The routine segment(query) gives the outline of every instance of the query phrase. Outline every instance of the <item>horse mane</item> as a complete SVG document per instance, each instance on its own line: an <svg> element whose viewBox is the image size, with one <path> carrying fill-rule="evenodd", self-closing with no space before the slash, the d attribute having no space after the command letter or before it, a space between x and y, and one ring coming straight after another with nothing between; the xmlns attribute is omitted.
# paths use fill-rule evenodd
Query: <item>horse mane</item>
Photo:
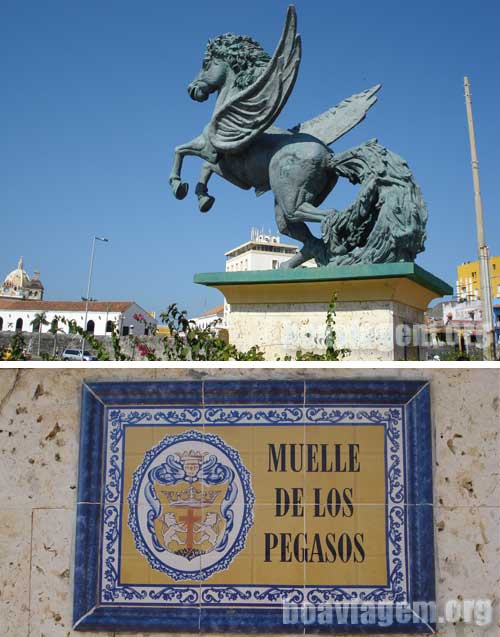
<svg viewBox="0 0 500 637"><path fill-rule="evenodd" d="M205 57L209 59L213 57L221 59L227 62L236 75L233 85L241 90L251 85L261 74L271 59L259 43L249 36L244 36L227 33L210 40L207 45Z"/></svg>

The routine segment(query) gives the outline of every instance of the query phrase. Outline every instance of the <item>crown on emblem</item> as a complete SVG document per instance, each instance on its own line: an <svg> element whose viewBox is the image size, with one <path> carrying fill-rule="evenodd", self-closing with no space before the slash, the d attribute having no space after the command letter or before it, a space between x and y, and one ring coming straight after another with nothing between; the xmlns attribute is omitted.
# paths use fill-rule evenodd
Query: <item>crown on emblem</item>
<svg viewBox="0 0 500 637"><path fill-rule="evenodd" d="M201 507L213 504L221 491L212 491L204 493L201 490L192 488L192 487L181 491L163 491L167 502L170 506L177 507Z"/></svg>
<svg viewBox="0 0 500 637"><path fill-rule="evenodd" d="M183 463L189 461L194 461L200 463L202 463L205 455L207 455L207 452L202 452L191 449L183 452L178 456Z"/></svg>

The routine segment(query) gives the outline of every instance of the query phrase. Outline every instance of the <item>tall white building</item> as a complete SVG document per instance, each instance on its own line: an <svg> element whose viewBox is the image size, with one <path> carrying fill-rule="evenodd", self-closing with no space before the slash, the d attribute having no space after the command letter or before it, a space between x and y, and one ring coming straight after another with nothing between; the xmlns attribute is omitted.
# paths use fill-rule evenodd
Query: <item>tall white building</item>
<svg viewBox="0 0 500 637"><path fill-rule="evenodd" d="M225 253L226 261L225 268L226 272L253 271L279 269L282 263L291 258L299 250L296 245L281 243L280 235L265 234L263 230L252 228L250 240L232 249ZM230 307L225 300L224 304L208 310L201 315L192 319L198 326L204 328L211 324L220 329L227 328ZM316 263L312 260L305 263L302 267L316 267Z"/></svg>
<svg viewBox="0 0 500 637"><path fill-rule="evenodd" d="M262 231L252 227L250 240L234 248L225 253L226 261L226 272L241 271L270 270L279 268L281 264L291 258L298 250L297 245L286 244L282 243L279 235L266 234ZM303 265L307 267L315 267L314 261L310 261Z"/></svg>

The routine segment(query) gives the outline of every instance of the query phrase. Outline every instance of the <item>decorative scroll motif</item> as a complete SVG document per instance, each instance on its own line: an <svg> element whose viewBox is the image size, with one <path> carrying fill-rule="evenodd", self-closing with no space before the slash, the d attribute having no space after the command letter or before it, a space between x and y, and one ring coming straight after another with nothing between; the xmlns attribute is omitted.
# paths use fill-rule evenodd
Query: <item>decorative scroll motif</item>
<svg viewBox="0 0 500 637"><path fill-rule="evenodd" d="M150 424L154 422L155 424L186 425L199 423L202 417L202 410L198 408L175 408L167 410L146 410L140 411L129 409L112 410L109 415L110 422L116 427L123 432L124 425L131 425Z"/></svg>
<svg viewBox="0 0 500 637"><path fill-rule="evenodd" d="M328 602L351 601L359 601L359 596L358 592L341 587L335 587L318 587L308 591L307 598L307 602L314 604L323 604Z"/></svg>
<svg viewBox="0 0 500 637"><path fill-rule="evenodd" d="M187 586L176 585L174 586L168 586L155 590L150 591L149 596L151 600L171 601L184 604L198 604L199 589Z"/></svg>
<svg viewBox="0 0 500 637"><path fill-rule="evenodd" d="M294 589L290 587L283 587L275 586L259 591L255 591L254 596L255 600L274 602L285 602L299 604L303 602L304 596L302 589Z"/></svg>
<svg viewBox="0 0 500 637"><path fill-rule="evenodd" d="M252 595L251 591L247 590L242 590L241 587L229 586L229 585L222 588L213 588L209 587L203 588L201 597L202 603L214 603L216 604L226 600L234 601L241 600L247 600L251 599Z"/></svg>
<svg viewBox="0 0 500 637"><path fill-rule="evenodd" d="M242 605L246 604L280 605L284 602L299 604L305 602L317 604L341 601L354 604L371 601L403 602L408 600L406 552L406 513L403 504L405 497L403 447L403 416L401 408L358 408L344 409L317 406L305 408L296 407L228 409L219 407L200 409L174 408L170 409L144 408L140 411L127 408L110 410L107 422L105 505L103 511L103 529L101 598L104 603L150 604L159 601L163 604L211 604ZM278 424L282 425L319 424L373 424L383 426L386 434L387 512L388 517L387 538L387 550L389 566L389 586L365 587L359 588L327 586L309 587L235 585L186 585L181 582L166 586L120 584L119 539L124 522L121 507L125 496L121 488L124 433L126 426L136 427L151 423L183 425L250 424ZM192 430L176 436L167 437L187 445L202 440L220 445L220 437ZM166 485L169 481L167 474L176 476L172 468L164 473L159 468L155 476L146 469L154 469L153 465L149 466L145 457L141 470L136 471L133 489L137 489L142 477L162 478ZM243 490L243 481L249 488L249 477L242 472L238 452L225 445L224 449L230 462L239 470L240 481L237 486ZM168 439L149 452L148 459L168 448ZM252 522L247 519L246 523L246 534ZM215 568L201 580L220 569Z"/></svg>
<svg viewBox="0 0 500 637"><path fill-rule="evenodd" d="M350 420L352 421L355 417L355 412L351 410L335 409L320 407L311 407L306 410L306 417L311 423L320 424L336 424Z"/></svg>
<svg viewBox="0 0 500 637"><path fill-rule="evenodd" d="M221 424L271 424L276 425L300 423L303 419L303 409L294 407L284 407L280 409L269 409L265 410L259 409L247 409L243 410L237 409L225 409L221 407L207 408L204 415L206 422L212 425Z"/></svg>

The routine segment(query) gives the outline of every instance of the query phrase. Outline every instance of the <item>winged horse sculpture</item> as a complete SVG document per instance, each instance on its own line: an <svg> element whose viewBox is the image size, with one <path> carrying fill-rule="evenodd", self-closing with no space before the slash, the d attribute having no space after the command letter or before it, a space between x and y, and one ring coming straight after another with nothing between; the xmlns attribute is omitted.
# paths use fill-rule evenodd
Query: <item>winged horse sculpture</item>
<svg viewBox="0 0 500 637"><path fill-rule="evenodd" d="M182 159L189 154L205 159L195 191L200 211L207 212L215 201L209 194L207 184L213 172L242 189L254 188L258 196L270 190L274 196L275 216L279 231L303 243L299 252L280 267L293 268L314 257L320 266L344 257L347 250L352 248L352 233L341 232L329 217L340 214L335 210L322 210L318 208L336 184L340 175L362 184L367 174L361 146L357 158L349 157L350 164L364 165L357 170L342 170L329 146L363 120L367 112L375 103L380 84L349 98L320 115L289 130L282 129L273 125L292 92L298 73L301 57L301 40L298 34L295 7L289 6L282 35L272 58L251 37L231 34L222 35L208 41L202 68L188 87L190 98L203 103L213 92L218 94L212 117L200 136L176 148L169 181L175 198L182 199L188 194L188 184L181 180ZM321 222L323 228L334 229L335 240L330 236L319 238L313 235L305 222ZM360 222L350 209L347 221L340 226L348 228ZM368 181L373 191L373 174Z"/></svg>

